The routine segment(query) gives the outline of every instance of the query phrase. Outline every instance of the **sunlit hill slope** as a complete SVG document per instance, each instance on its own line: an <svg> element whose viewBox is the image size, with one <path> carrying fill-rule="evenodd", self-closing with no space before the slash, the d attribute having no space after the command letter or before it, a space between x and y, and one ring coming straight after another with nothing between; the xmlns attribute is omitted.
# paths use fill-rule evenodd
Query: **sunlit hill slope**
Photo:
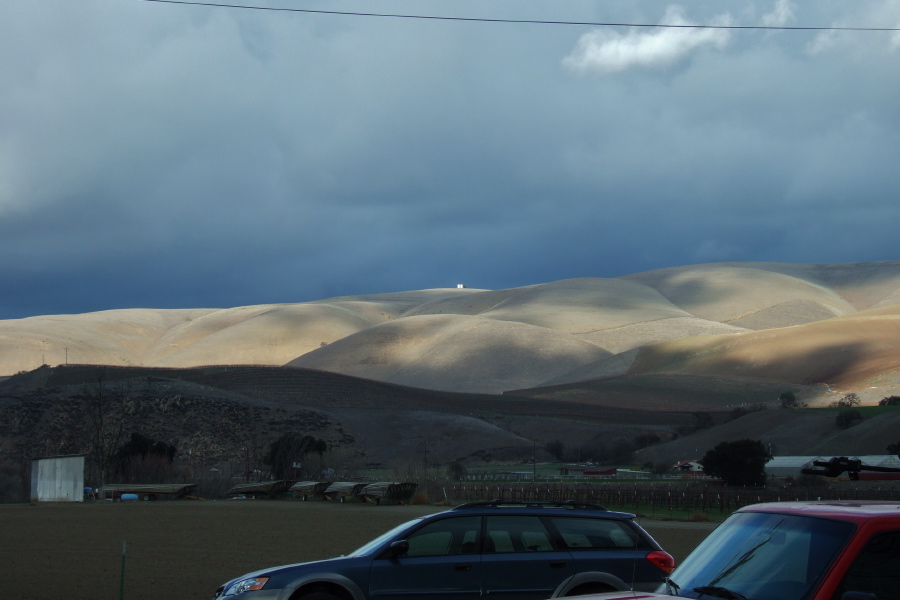
<svg viewBox="0 0 900 600"><path fill-rule="evenodd" d="M442 289L328 299L314 302L215 309L134 309L0 321L0 374L7 375L46 364L103 364L125 366L188 367L204 365L267 365L310 368L410 386L446 391L499 393L511 390L589 381L607 377L656 373L725 377L799 384L830 384L837 388L892 382L897 360L897 319L900 300L900 262L813 265L772 263L721 263L665 269L611 279L579 278L504 290Z"/></svg>

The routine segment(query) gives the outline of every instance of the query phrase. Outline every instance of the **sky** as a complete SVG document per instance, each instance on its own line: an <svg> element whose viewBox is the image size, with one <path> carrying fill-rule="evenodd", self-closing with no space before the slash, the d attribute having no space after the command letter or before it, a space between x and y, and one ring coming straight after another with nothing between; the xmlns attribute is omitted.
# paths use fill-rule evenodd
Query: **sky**
<svg viewBox="0 0 900 600"><path fill-rule="evenodd" d="M443 287L501 289L578 277L613 277L660 268L721 261L861 262L900 259L900 31L639 27L401 18L216 7L133 0L4 0L0 5L0 320L125 308L220 308ZM660 25L900 28L900 0L733 1L573 0L260 0L243 4L260 7L488 19Z"/></svg>

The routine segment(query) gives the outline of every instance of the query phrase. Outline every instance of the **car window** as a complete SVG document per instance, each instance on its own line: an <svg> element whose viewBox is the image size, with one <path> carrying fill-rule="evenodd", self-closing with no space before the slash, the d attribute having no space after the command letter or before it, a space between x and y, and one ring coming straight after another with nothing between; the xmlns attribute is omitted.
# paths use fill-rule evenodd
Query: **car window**
<svg viewBox="0 0 900 600"><path fill-rule="evenodd" d="M819 582L855 530L855 525L850 522L796 515L773 513L738 512L732 515L702 542L671 575L672 581L684 590L713 587L726 588L751 600L771 600L775 598L802 600L810 598Z"/></svg>
<svg viewBox="0 0 900 600"><path fill-rule="evenodd" d="M895 600L900 597L900 532L891 531L877 534L871 538L856 558L836 591L834 598L840 599L846 591L873 593L878 599Z"/></svg>
<svg viewBox="0 0 900 600"><path fill-rule="evenodd" d="M647 547L642 538L625 523L613 520L579 518L569 517L555 517L551 519L553 525L559 532L568 549L577 550L618 549L630 549Z"/></svg>
<svg viewBox="0 0 900 600"><path fill-rule="evenodd" d="M432 556L466 554L471 554L477 551L481 526L481 517L459 517L442 519L425 525L408 536L409 550L403 555L408 557L419 556Z"/></svg>
<svg viewBox="0 0 900 600"><path fill-rule="evenodd" d="M347 555L352 556L362 556L371 553L387 541L396 537L405 530L410 529L418 522L422 520L423 516L397 526L375 538Z"/></svg>
<svg viewBox="0 0 900 600"><path fill-rule="evenodd" d="M485 540L484 553L543 552L556 550L556 548L546 527L538 516L488 516L486 525L487 533Z"/></svg>

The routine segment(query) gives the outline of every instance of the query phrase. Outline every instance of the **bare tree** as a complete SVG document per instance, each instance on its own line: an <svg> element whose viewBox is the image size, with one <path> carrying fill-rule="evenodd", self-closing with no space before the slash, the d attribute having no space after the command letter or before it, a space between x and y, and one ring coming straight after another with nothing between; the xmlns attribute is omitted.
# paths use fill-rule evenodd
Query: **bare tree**
<svg viewBox="0 0 900 600"><path fill-rule="evenodd" d="M172 462L167 456L157 453L150 453L143 455L139 453L128 458L125 472L130 482L153 483L165 483L173 481L175 477L175 469Z"/></svg>
<svg viewBox="0 0 900 600"><path fill-rule="evenodd" d="M290 479L292 474L301 472L301 468L297 466L308 455L314 453L321 457L328 449L326 441L307 435L302 435L295 433L286 433L270 443L268 451L262 461L270 467L273 475L277 479Z"/></svg>
<svg viewBox="0 0 900 600"><path fill-rule="evenodd" d="M860 400L859 396L855 393L847 393L839 400L833 401L828 405L832 407L851 408L860 405Z"/></svg>
<svg viewBox="0 0 900 600"><path fill-rule="evenodd" d="M104 369L97 369L94 383L84 386L81 397L82 405L88 417L91 436L90 458L97 470L100 488L107 482L117 460L117 453L122 443L125 430L125 405L130 391L124 385L120 387L119 393L115 393L108 389L107 375Z"/></svg>

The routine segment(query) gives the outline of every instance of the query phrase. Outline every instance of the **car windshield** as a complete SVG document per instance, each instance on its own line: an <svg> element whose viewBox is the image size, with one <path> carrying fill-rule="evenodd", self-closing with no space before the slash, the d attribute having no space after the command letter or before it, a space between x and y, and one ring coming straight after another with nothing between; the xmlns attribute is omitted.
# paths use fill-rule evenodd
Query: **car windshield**
<svg viewBox="0 0 900 600"><path fill-rule="evenodd" d="M805 600L812 594L824 573L855 530L855 525L849 522L782 514L746 512L732 515L700 544L671 575L668 593L694 598L720 597L735 600Z"/></svg>
<svg viewBox="0 0 900 600"><path fill-rule="evenodd" d="M368 542L359 548L348 554L348 556L362 556L370 554L387 541L392 538L398 535L405 530L409 529L413 526L421 521L421 517L399 525Z"/></svg>

